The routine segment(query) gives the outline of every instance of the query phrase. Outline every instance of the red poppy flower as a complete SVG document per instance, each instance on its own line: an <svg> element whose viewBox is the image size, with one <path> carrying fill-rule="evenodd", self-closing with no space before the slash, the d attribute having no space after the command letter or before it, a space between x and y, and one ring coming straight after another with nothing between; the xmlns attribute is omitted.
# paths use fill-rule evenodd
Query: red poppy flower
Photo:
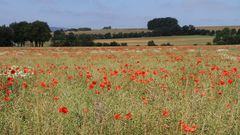
<svg viewBox="0 0 240 135"><path fill-rule="evenodd" d="M64 113L65 114L69 112L68 108L66 107L62 107L60 108L59 108L58 112L60 113Z"/></svg>
<svg viewBox="0 0 240 135"><path fill-rule="evenodd" d="M197 127L194 123L191 128L190 126L189 126L182 121L180 121L179 125L180 125L183 131L188 132L195 132L197 128Z"/></svg>
<svg viewBox="0 0 240 135"><path fill-rule="evenodd" d="M217 93L220 95L222 95L222 92L220 91Z"/></svg>
<svg viewBox="0 0 240 135"><path fill-rule="evenodd" d="M167 110L163 110L162 112L162 116L167 117L170 115L169 111Z"/></svg>
<svg viewBox="0 0 240 135"><path fill-rule="evenodd" d="M41 82L40 85L45 88L46 87L47 87L46 83L45 82Z"/></svg>
<svg viewBox="0 0 240 135"><path fill-rule="evenodd" d="M22 83L22 88L25 89L28 87L27 83L25 82Z"/></svg>
<svg viewBox="0 0 240 135"><path fill-rule="evenodd" d="M13 85L13 82L12 81L8 81L9 86L10 85Z"/></svg>
<svg viewBox="0 0 240 135"><path fill-rule="evenodd" d="M17 72L15 70L11 70L11 74L15 74Z"/></svg>
<svg viewBox="0 0 240 135"><path fill-rule="evenodd" d="M52 84L54 85L58 85L58 80L54 78L52 80Z"/></svg>
<svg viewBox="0 0 240 135"><path fill-rule="evenodd" d="M126 114L125 117L126 120L131 120L132 118L132 113L130 112Z"/></svg>
<svg viewBox="0 0 240 135"><path fill-rule="evenodd" d="M53 100L57 100L56 101L60 99L58 96L54 96Z"/></svg>
<svg viewBox="0 0 240 135"><path fill-rule="evenodd" d="M118 113L114 115L114 119L116 120L120 120L121 118L121 114Z"/></svg>
<svg viewBox="0 0 240 135"><path fill-rule="evenodd" d="M89 86L89 89L93 89L94 87L93 83L92 85L91 83Z"/></svg>
<svg viewBox="0 0 240 135"><path fill-rule="evenodd" d="M96 81L92 81L92 84L95 85L98 83Z"/></svg>
<svg viewBox="0 0 240 135"><path fill-rule="evenodd" d="M228 81L229 84L232 84L233 82L232 78L231 80L230 78Z"/></svg>
<svg viewBox="0 0 240 135"><path fill-rule="evenodd" d="M101 88L104 88L105 86L104 82L103 84L102 82L100 85Z"/></svg>
<svg viewBox="0 0 240 135"><path fill-rule="evenodd" d="M6 101L10 101L12 99L9 97L5 97L4 100Z"/></svg>
<svg viewBox="0 0 240 135"><path fill-rule="evenodd" d="M11 95L13 93L11 91L7 91L6 93L7 95Z"/></svg>
<svg viewBox="0 0 240 135"><path fill-rule="evenodd" d="M121 90L123 88L120 86L116 86L116 90Z"/></svg>
<svg viewBox="0 0 240 135"><path fill-rule="evenodd" d="M96 95L102 94L101 93L101 92L97 90L95 91Z"/></svg>

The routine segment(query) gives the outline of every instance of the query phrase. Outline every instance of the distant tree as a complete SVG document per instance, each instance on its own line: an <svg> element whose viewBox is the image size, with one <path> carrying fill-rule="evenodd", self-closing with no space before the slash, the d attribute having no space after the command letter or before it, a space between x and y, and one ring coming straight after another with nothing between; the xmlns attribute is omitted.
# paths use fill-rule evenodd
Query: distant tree
<svg viewBox="0 0 240 135"><path fill-rule="evenodd" d="M14 32L11 28L7 27L4 25L2 26L0 26L0 47L11 46L13 45L12 42L14 36Z"/></svg>
<svg viewBox="0 0 240 135"><path fill-rule="evenodd" d="M120 44L115 41L114 41L110 43L110 46L120 46Z"/></svg>
<svg viewBox="0 0 240 135"><path fill-rule="evenodd" d="M66 40L64 44L66 45L64 46L76 46L77 45L76 41L77 43L77 37L73 34L75 33L70 32L70 33L66 35Z"/></svg>
<svg viewBox="0 0 240 135"><path fill-rule="evenodd" d="M106 26L104 27L102 28L104 29L112 29L111 26Z"/></svg>
<svg viewBox="0 0 240 135"><path fill-rule="evenodd" d="M182 34L185 35L191 35L198 34L196 32L196 28L192 25L184 25L182 28Z"/></svg>
<svg viewBox="0 0 240 135"><path fill-rule="evenodd" d="M220 30L216 32L216 35L213 41L216 44L220 45L235 44L240 44L240 35L236 34L238 33L236 30L227 28L222 29L224 30Z"/></svg>
<svg viewBox="0 0 240 135"><path fill-rule="evenodd" d="M105 39L111 39L112 37L111 33L106 33L104 36Z"/></svg>
<svg viewBox="0 0 240 135"><path fill-rule="evenodd" d="M126 43L121 43L121 46L128 46L128 44Z"/></svg>
<svg viewBox="0 0 240 135"><path fill-rule="evenodd" d="M80 47L81 46L94 46L95 45L93 41L93 39L91 35L83 34L80 35L79 34L77 38L79 42Z"/></svg>
<svg viewBox="0 0 240 135"><path fill-rule="evenodd" d="M148 44L147 42L148 46L157 46L153 40L149 41L148 40Z"/></svg>
<svg viewBox="0 0 240 135"><path fill-rule="evenodd" d="M175 46L173 44L169 43L165 43L161 44L161 46Z"/></svg>
<svg viewBox="0 0 240 135"><path fill-rule="evenodd" d="M181 32L181 28L178 23L178 20L174 18L168 17L165 18L156 18L152 20L149 21L147 26L148 26L149 31L150 30L152 30L156 33L154 33L155 36L159 36L163 35L164 36L171 35L175 35L180 33Z"/></svg>
<svg viewBox="0 0 240 135"><path fill-rule="evenodd" d="M35 46L38 47L42 46L43 47L44 42L49 41L51 37L51 31L47 23L45 22L40 21L36 21L32 23L31 31L31 35L29 36L31 36L33 41L35 42Z"/></svg>
<svg viewBox="0 0 240 135"><path fill-rule="evenodd" d="M238 29L237 35L240 35L240 29Z"/></svg>
<svg viewBox="0 0 240 135"><path fill-rule="evenodd" d="M231 35L236 35L237 34L237 30L235 29L231 29Z"/></svg>
<svg viewBox="0 0 240 135"><path fill-rule="evenodd" d="M30 40L30 34L29 36L31 28L31 27L29 23L24 21L23 22L15 23L10 24L10 28L12 28L14 32L14 36L13 41L19 45L22 46L26 45L25 44L25 42Z"/></svg>
<svg viewBox="0 0 240 135"><path fill-rule="evenodd" d="M78 28L78 31L91 31L93 29L90 28L84 27L82 28Z"/></svg>
<svg viewBox="0 0 240 135"><path fill-rule="evenodd" d="M64 46L64 45L66 38L65 32L61 29L62 30L56 30L53 35L52 42L53 42L53 46Z"/></svg>

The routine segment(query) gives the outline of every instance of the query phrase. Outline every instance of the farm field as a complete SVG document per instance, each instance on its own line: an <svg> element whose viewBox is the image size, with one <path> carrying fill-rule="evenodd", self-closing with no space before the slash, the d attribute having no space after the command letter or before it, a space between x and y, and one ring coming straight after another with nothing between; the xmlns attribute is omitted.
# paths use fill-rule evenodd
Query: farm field
<svg viewBox="0 0 240 135"><path fill-rule="evenodd" d="M43 134L81 134L85 135L98 134L131 134L135 135L144 134L146 135L151 134L155 135L164 134L190 134L203 135L216 134L220 135L231 134L240 134L240 46L203 46L159 47L141 47L129 46L131 47L80 48L0 48L0 134Z"/></svg>
<svg viewBox="0 0 240 135"><path fill-rule="evenodd" d="M160 45L166 43L170 43L177 46L191 46L195 44L200 45L205 45L209 42L210 43L212 43L214 36L163 36L161 37L151 37L135 38L131 38L113 39L102 39L96 40L93 42L108 43L115 41L119 43L128 43L129 46L143 45L147 45L148 41L154 40L155 44Z"/></svg>
<svg viewBox="0 0 240 135"><path fill-rule="evenodd" d="M235 29L237 30L240 29L240 26L199 26L195 28L199 29L203 29L210 30L216 30L214 31L219 30L223 30L224 28Z"/></svg>
<svg viewBox="0 0 240 135"><path fill-rule="evenodd" d="M151 31L146 28L122 28L116 29L112 28L114 29L94 29L90 31L75 31L77 32L71 31L75 34L100 34L113 33L111 34L116 33L120 33L118 32L127 33L133 33L138 32L136 33L143 32L149 32ZM221 30L227 27L227 28L234 29L240 29L240 26L196 26L196 29L200 29L213 30ZM69 33L68 31L67 33Z"/></svg>

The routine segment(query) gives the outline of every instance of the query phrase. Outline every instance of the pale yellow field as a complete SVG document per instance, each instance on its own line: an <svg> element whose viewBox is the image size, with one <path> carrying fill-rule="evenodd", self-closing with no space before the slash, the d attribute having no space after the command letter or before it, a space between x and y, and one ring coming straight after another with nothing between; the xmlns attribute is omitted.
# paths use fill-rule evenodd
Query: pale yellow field
<svg viewBox="0 0 240 135"><path fill-rule="evenodd" d="M227 28L234 29L240 29L240 26L200 26L195 28L200 29L213 30L221 30L227 27Z"/></svg>
<svg viewBox="0 0 240 135"><path fill-rule="evenodd" d="M108 43L115 41L119 43L128 43L129 46L143 45L147 45L147 42L151 40L152 40L158 45L160 45L164 43L170 43L174 45L190 46L195 44L200 45L206 45L207 41L208 42L212 43L214 37L212 36L166 36L162 37L150 37L136 38L132 38L114 39L103 39L95 40L95 42Z"/></svg>

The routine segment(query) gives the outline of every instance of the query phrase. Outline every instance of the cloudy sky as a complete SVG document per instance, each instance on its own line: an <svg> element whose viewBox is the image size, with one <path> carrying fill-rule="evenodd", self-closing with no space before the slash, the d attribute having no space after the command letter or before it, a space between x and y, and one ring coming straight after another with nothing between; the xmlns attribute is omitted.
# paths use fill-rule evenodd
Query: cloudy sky
<svg viewBox="0 0 240 135"><path fill-rule="evenodd" d="M197 26L216 25L240 25L240 0L0 0L0 25L7 24L12 22L25 20L27 21L42 20L48 22L50 26L63 27L82 27L101 28L110 25L115 28L144 28L150 19L158 17L176 17L179 21L180 25L187 24L192 24Z"/></svg>

